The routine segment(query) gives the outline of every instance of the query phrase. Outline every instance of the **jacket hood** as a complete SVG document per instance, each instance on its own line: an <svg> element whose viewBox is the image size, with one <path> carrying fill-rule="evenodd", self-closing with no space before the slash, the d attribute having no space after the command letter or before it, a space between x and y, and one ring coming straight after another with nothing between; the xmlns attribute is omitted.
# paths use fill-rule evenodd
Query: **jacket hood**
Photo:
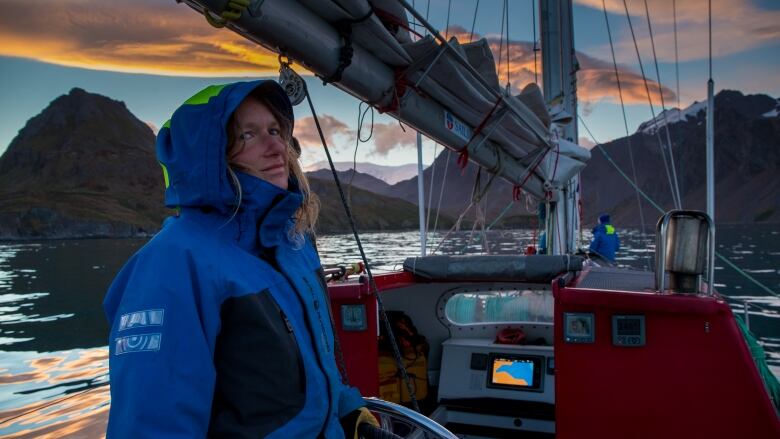
<svg viewBox="0 0 780 439"><path fill-rule="evenodd" d="M236 204L236 194L227 171L226 151L227 143L227 124L232 114L244 99L256 88L261 88L272 104L292 122L294 118L291 104L284 90L272 79L255 81L209 86L187 100L176 110L170 120L165 123L158 133L156 144L157 157L163 169L165 181L165 206L170 207L211 207L223 213L229 212Z"/></svg>

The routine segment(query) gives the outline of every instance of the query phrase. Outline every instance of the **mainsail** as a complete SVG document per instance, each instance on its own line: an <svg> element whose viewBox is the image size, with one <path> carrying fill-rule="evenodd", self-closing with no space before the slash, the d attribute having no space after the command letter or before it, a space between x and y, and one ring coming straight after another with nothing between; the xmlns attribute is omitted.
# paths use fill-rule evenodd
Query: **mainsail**
<svg viewBox="0 0 780 439"><path fill-rule="evenodd" d="M435 141L461 153L465 157L537 197L556 196L552 189L561 187L580 171L591 156L588 150L556 135L556 122L552 121L541 92L536 84L528 84L519 95L511 95L499 85L493 54L485 39L463 44L453 38L446 42L429 35L414 39L403 6L395 0L342 0L335 2L316 0L253 0L246 6L225 0L185 0L188 5L206 15L212 23L217 22L272 51L297 62L328 82L402 121Z"/></svg>

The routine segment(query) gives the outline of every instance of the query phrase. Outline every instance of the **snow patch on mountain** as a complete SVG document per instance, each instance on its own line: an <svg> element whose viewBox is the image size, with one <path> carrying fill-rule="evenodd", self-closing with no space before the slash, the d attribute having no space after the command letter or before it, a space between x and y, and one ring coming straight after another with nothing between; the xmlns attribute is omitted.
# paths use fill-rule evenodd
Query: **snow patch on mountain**
<svg viewBox="0 0 780 439"><path fill-rule="evenodd" d="M763 114L762 115L763 117L770 118L778 117L779 114L780 116L780 99L777 99L775 108L774 109Z"/></svg>
<svg viewBox="0 0 780 439"><path fill-rule="evenodd" d="M396 183L413 177L417 175L417 164L411 164L393 166L382 165L366 162L357 162L357 172L371 175L392 185ZM320 169L330 169L327 161L321 161L304 167L304 172L313 172ZM353 162L335 162L334 165L338 171L347 171L353 168Z"/></svg>
<svg viewBox="0 0 780 439"><path fill-rule="evenodd" d="M678 122L686 122L690 118L697 118L700 112L706 111L707 104L706 101L699 102L695 100L695 102L683 110L676 108L672 108L664 111L657 115L654 119L644 122L638 127L637 132L641 132L647 134L653 134L656 130L661 128L667 124L674 124Z"/></svg>

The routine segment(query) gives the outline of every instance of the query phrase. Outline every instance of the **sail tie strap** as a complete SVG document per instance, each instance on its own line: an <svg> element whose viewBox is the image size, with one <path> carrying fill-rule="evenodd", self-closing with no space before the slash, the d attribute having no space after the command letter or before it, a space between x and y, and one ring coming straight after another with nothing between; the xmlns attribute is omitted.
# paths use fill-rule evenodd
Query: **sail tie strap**
<svg viewBox="0 0 780 439"><path fill-rule="evenodd" d="M352 44L352 22L342 22L335 25L343 41L339 54L339 63L335 71L329 76L322 78L324 86L330 83L341 81L344 70L351 64L354 51Z"/></svg>
<svg viewBox="0 0 780 439"><path fill-rule="evenodd" d="M520 200L521 192L521 186L519 185L514 185L513 188L513 192L512 197L513 201L518 201Z"/></svg>
<svg viewBox="0 0 780 439"><path fill-rule="evenodd" d="M375 13L372 9L363 16L355 19L345 19L334 23L334 27L342 38L343 42L339 52L339 64L334 72L330 75L326 77L320 77L323 81L323 85L341 81L344 70L351 65L352 60L354 53L354 49L352 45L352 26L367 20Z"/></svg>
<svg viewBox="0 0 780 439"><path fill-rule="evenodd" d="M468 149L464 147L460 152L456 162L458 166L461 171L461 176L463 176L465 172L466 167L468 164L469 156Z"/></svg>
<svg viewBox="0 0 780 439"><path fill-rule="evenodd" d="M497 99L494 105L491 109L482 120L476 128L468 141L465 146L461 149L460 154L457 160L457 163L463 174L468 163L469 153L468 148L474 140L481 132L484 128L502 101L501 99Z"/></svg>
<svg viewBox="0 0 780 439"><path fill-rule="evenodd" d="M216 15L207 8L204 8L203 13L208 23L215 28L222 28L229 22L237 20L248 7L250 3L250 0L230 0L224 10L220 14Z"/></svg>

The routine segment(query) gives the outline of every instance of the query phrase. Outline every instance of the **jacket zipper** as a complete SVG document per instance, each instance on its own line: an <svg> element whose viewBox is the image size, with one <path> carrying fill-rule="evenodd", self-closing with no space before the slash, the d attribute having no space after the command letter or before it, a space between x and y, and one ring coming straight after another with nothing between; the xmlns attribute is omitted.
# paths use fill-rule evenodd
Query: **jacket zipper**
<svg viewBox="0 0 780 439"><path fill-rule="evenodd" d="M294 333L293 327L291 323L283 311L280 308L280 314L285 324L288 333L296 349L296 354L299 372L300 391L305 393L305 376L304 363L303 363L301 351Z"/></svg>

